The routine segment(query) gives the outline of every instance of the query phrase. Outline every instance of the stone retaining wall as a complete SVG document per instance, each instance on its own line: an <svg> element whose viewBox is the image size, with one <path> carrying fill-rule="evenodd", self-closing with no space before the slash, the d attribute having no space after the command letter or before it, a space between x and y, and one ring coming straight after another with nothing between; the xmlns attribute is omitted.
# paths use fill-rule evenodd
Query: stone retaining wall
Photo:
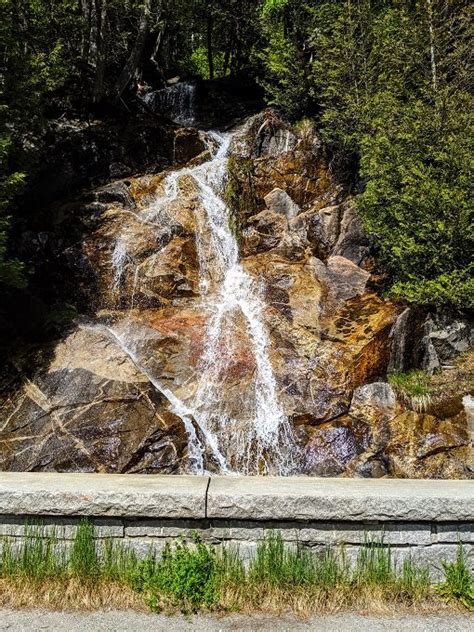
<svg viewBox="0 0 474 632"><path fill-rule="evenodd" d="M430 480L282 478L158 476L81 474L0 473L0 535L19 539L24 535L26 521L39 520L65 541L71 540L81 517L88 516L95 522L97 538L112 538L130 545L140 554L146 553L152 545L159 551L168 541L197 532L207 541L217 545L223 542L238 545L242 556L251 556L258 542L268 531L279 532L285 541L321 550L328 544L344 545L349 559L353 559L366 538L381 538L391 546L395 559L401 560L410 554L416 560L428 562L437 568L441 559L453 560L460 540L471 557L474 526L474 481Z"/></svg>

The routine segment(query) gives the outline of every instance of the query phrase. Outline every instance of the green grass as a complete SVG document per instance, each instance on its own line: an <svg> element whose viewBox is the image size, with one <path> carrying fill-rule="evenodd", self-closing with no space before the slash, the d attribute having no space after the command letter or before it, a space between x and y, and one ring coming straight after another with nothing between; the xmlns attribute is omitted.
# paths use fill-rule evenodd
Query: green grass
<svg viewBox="0 0 474 632"><path fill-rule="evenodd" d="M464 549L461 544L458 547L457 555L454 562L442 562L445 579L437 588L437 592L447 601L456 601L462 603L467 609L474 609L474 580L467 564Z"/></svg>
<svg viewBox="0 0 474 632"><path fill-rule="evenodd" d="M443 562L444 581L434 588L427 568L407 558L399 568L394 561L391 548L379 540L366 540L353 563L349 564L344 548L327 547L314 552L297 542L292 545L284 543L280 534L270 533L257 544L255 555L245 563L237 548L206 545L196 535L190 543L182 540L167 545L160 556L152 549L140 560L132 549L114 541L95 539L93 523L81 521L72 544L67 548L57 534L40 525L28 525L23 540L5 536L1 542L0 571L0 605L50 607L66 607L138 607L138 603L155 610L194 612L202 609L275 612L290 610L300 615L349 608L376 610L391 608L442 607L448 601L466 608L473 608L472 578L461 545L454 563Z"/></svg>
<svg viewBox="0 0 474 632"><path fill-rule="evenodd" d="M396 372L388 375L388 382L409 406L422 413L431 400L432 390L430 386L430 375L422 370L412 370L408 372Z"/></svg>
<svg viewBox="0 0 474 632"><path fill-rule="evenodd" d="M424 371L420 370L413 370L405 373L401 372L393 373L388 376L389 383L396 389L412 397L429 395L431 391L429 387L430 375Z"/></svg>
<svg viewBox="0 0 474 632"><path fill-rule="evenodd" d="M14 576L23 577L36 582L62 575L67 567L67 560L64 548L61 547L54 532L46 536L42 525L25 524L25 538L19 543L7 538L3 540L1 551L0 566L0 576Z"/></svg>
<svg viewBox="0 0 474 632"><path fill-rule="evenodd" d="M210 607L217 604L219 599L219 591L218 586L220 571L219 565L215 550L211 547L204 544L196 536L192 547L182 540L178 542L173 546L167 544L160 561L147 576L143 589L151 595L150 603L155 610L159 605L159 596L163 595L169 599L172 605L186 611L188 610L195 611L202 607Z"/></svg>

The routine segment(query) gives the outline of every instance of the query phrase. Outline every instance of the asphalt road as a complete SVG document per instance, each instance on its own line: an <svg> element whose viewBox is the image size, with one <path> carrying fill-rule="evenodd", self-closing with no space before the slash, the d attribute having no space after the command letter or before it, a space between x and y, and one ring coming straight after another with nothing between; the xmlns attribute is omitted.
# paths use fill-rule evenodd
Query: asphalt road
<svg viewBox="0 0 474 632"><path fill-rule="evenodd" d="M203 617L199 616L190 618L137 613L130 611L106 611L89 613L79 612L56 612L0 610L0 631L6 630L10 632L37 631L55 632L59 631L76 632L145 632L149 631L166 632L216 632L221 631L294 632L315 630L321 632L441 632L474 631L474 617L458 615L428 616L407 616L396 618L365 617L361 615L349 613L312 619L308 621L300 621L290 618L279 618L260 616Z"/></svg>

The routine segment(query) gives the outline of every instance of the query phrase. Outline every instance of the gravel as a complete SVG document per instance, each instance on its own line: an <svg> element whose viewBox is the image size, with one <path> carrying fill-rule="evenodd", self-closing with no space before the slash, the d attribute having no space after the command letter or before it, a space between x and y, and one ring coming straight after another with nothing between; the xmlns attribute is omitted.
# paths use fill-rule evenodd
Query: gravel
<svg viewBox="0 0 474 632"><path fill-rule="evenodd" d="M171 632L264 631L273 632L293 632L313 630L320 632L450 632L474 630L474 617L456 614L437 616L405 616L394 618L371 617L350 613L316 618L306 621L301 621L287 617L247 616L237 615L226 617L197 616L188 618L179 616L168 617L161 615L146 614L129 611L105 611L89 613L73 612L15 611L0 610L0 629L15 632L31 631L104 632L158 631Z"/></svg>

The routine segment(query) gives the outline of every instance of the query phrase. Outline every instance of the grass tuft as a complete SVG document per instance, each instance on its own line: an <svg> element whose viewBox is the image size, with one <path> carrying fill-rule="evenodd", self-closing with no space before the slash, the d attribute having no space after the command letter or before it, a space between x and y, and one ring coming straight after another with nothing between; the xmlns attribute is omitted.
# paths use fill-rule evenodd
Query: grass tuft
<svg viewBox="0 0 474 632"><path fill-rule="evenodd" d="M396 372L388 375L388 381L393 388L409 407L418 412L424 412L431 402L432 392L430 385L431 376L426 372L422 370L412 370L408 372Z"/></svg>
<svg viewBox="0 0 474 632"><path fill-rule="evenodd" d="M101 562L98 555L96 543L94 536L94 526L90 521L83 519L79 525L74 539L70 557L70 569L73 576L84 579L97 579L101 573Z"/></svg>
<svg viewBox="0 0 474 632"><path fill-rule="evenodd" d="M383 538L380 540L374 540L366 538L363 546L359 551L353 576L355 582L360 585L364 584L370 586L376 585L381 586L389 586L394 584L396 579L395 569L392 561L391 548L383 543Z"/></svg>
<svg viewBox="0 0 474 632"><path fill-rule="evenodd" d="M447 601L455 601L459 602L468 609L474 609L474 579L468 566L463 546L459 543L455 562L442 562L445 579L443 583L436 587L438 594Z"/></svg>

